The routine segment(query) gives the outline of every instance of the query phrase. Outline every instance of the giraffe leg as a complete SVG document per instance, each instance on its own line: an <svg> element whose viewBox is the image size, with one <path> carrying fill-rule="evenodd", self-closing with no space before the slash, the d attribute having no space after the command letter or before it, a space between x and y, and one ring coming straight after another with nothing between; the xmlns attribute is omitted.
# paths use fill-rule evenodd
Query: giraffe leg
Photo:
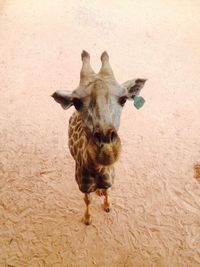
<svg viewBox="0 0 200 267"><path fill-rule="evenodd" d="M109 199L108 190L107 189L103 189L103 194L105 197L103 207L106 212L110 212L111 209L111 205Z"/></svg>
<svg viewBox="0 0 200 267"><path fill-rule="evenodd" d="M91 195L89 193L85 193L84 200L86 205L86 209L83 220L85 221L83 222L87 225L90 225L92 221L91 218L90 212L89 210L89 206L91 203Z"/></svg>

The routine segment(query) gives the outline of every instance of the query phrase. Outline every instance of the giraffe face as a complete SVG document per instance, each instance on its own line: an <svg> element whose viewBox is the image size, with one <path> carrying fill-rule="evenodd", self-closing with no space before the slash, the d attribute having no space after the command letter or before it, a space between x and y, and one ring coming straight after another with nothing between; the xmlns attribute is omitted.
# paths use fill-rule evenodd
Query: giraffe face
<svg viewBox="0 0 200 267"><path fill-rule="evenodd" d="M98 78L96 78L93 82L89 83L85 88L79 88L74 91L74 98L73 102L75 107L79 113L82 120L82 124L86 134L88 141L88 151L93 161L98 165L111 165L118 159L121 148L121 142L117 132L119 127L122 108L123 105L121 97L124 97L125 92L124 88L118 85L110 85L103 80Z"/></svg>
<svg viewBox="0 0 200 267"><path fill-rule="evenodd" d="M96 133L96 136L102 132L102 141L109 142L109 137L114 137L114 132L117 132L120 123L120 119L122 108L127 98L128 97L124 96L125 92L124 88L118 85L113 86L108 84L104 81L97 78L87 86L84 90L81 87L74 91L74 98L73 102L75 107L80 114L83 122L84 127L86 131L90 136ZM107 135L109 131L111 136Z"/></svg>
<svg viewBox="0 0 200 267"><path fill-rule="evenodd" d="M138 94L146 81L145 79L138 79L130 80L120 86L116 80L115 81L114 75L110 66L108 54L105 51L101 56L102 66L98 74L95 74L90 65L90 57L87 52L83 51L82 56L83 65L81 71L80 80L80 84L78 88L72 92L66 91L57 91L51 96L65 109L66 109L73 105L79 113L81 118L83 127L85 131L88 141L88 151L90 156L95 163L99 165L111 165L118 159L121 147L120 139L117 132L119 127L122 108L124 105L127 99L131 99L134 94Z"/></svg>

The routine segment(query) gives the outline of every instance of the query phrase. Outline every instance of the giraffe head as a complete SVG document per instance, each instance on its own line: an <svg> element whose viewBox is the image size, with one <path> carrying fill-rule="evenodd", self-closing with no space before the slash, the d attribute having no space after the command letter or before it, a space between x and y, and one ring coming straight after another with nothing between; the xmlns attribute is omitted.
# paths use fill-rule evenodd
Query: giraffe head
<svg viewBox="0 0 200 267"><path fill-rule="evenodd" d="M130 80L120 85L115 78L109 62L109 57L106 51L102 53L101 58L102 65L100 71L96 74L91 67L90 62L90 55L84 50L81 55L82 59L82 68L80 74L80 83L77 89L72 92L64 90L62 91L57 91L51 96L65 109L67 109L73 105L80 114L88 141L88 153L90 157L95 164L104 166L111 165L117 160L120 152L121 144L120 139L117 132L119 127L121 113L124 105L127 100L132 98L133 94L139 94L146 81L145 79L136 79Z"/></svg>

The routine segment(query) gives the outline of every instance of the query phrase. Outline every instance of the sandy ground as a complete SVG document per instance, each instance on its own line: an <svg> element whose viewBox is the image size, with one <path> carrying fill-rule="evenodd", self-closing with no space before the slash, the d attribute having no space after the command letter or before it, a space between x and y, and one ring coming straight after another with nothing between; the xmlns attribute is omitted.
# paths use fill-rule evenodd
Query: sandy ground
<svg viewBox="0 0 200 267"><path fill-rule="evenodd" d="M194 0L104 1L60 0L54 1L24 0L0 1L0 164L0 266L29 267L87 267L91 266L106 267L175 267L193 267L200 266L200 185L194 174L194 165L200 161L200 93L199 87L200 61L200 1ZM66 88L72 90L78 85L81 64L80 55L82 49L88 50L92 57L92 63L96 71L100 66L100 53L107 49L116 76L119 82L138 77L145 77L149 79L141 94L146 100L145 107L138 111L129 102L125 107L121 120L120 134L124 150L116 167L116 181L111 193L113 208L111 213L107 214L102 210L100 197L94 196L92 208L93 224L88 227L81 223L84 206L81 194L74 179L74 163L67 147L67 129L68 121L73 109L65 112L48 96L56 90Z"/></svg>

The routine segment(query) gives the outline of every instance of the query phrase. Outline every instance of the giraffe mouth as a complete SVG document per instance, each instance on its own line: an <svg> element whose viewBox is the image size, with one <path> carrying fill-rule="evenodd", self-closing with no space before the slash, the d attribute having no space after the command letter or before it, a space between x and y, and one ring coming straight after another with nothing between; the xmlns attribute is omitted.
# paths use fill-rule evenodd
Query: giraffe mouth
<svg viewBox="0 0 200 267"><path fill-rule="evenodd" d="M89 141L88 143L87 150L90 158L95 166L108 166L112 165L118 160L121 150L121 141L118 135L112 142L108 143L100 142L98 143L92 139L88 140Z"/></svg>
<svg viewBox="0 0 200 267"><path fill-rule="evenodd" d="M96 156L95 161L99 164L105 166L113 165L118 159L120 154L121 149L121 145L120 141L118 141L111 144L103 144L103 146L99 148L96 154Z"/></svg>
<svg viewBox="0 0 200 267"><path fill-rule="evenodd" d="M106 155L101 155L103 156L99 156L96 158L96 162L101 165L104 166L109 166L114 164L117 160L117 157L116 159L112 156L108 155L110 156Z"/></svg>

